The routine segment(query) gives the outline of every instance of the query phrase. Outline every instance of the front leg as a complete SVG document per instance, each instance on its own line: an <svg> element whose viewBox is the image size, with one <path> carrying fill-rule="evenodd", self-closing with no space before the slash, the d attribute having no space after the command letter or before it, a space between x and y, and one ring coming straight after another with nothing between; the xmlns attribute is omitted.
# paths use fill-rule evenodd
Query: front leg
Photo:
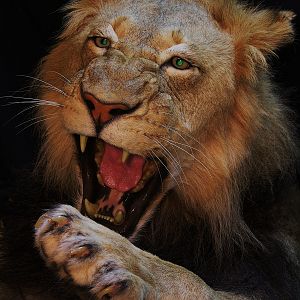
<svg viewBox="0 0 300 300"><path fill-rule="evenodd" d="M35 235L36 245L48 266L57 270L59 276L64 279L71 279L74 284L78 286L88 288L91 294L97 299L196 299L220 299L224 297L210 288L196 275L181 267L162 260L155 256L139 249L132 244L125 238L118 234L82 215L74 207L63 205L44 214L37 222Z"/></svg>

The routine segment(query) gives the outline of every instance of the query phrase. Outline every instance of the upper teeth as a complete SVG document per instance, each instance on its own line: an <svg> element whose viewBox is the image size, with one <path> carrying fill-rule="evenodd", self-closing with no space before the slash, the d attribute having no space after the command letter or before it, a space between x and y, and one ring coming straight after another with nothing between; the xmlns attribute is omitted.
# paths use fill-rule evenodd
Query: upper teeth
<svg viewBox="0 0 300 300"><path fill-rule="evenodd" d="M86 136L80 135L80 148L82 153L86 152L85 151L88 139L88 137Z"/></svg>
<svg viewBox="0 0 300 300"><path fill-rule="evenodd" d="M91 203L88 199L85 199L85 209L88 215L91 216L95 215L98 211L99 210L99 206L96 202L96 204Z"/></svg>
<svg viewBox="0 0 300 300"><path fill-rule="evenodd" d="M122 162L125 163L129 157L130 155L130 153L128 151L124 150L123 151L122 158Z"/></svg>

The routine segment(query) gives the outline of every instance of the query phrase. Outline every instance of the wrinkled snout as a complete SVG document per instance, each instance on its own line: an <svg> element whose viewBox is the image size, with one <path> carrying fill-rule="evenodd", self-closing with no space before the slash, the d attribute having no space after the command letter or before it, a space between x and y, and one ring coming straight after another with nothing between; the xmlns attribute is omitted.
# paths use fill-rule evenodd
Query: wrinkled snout
<svg viewBox="0 0 300 300"><path fill-rule="evenodd" d="M159 68L157 64L149 60L141 58L126 58L123 54L116 50L117 54L113 53L109 55L96 58L90 62L85 71L82 81L82 90L84 94L87 93L92 95L104 104L122 104L129 108L134 108L139 104L152 98L158 91L158 72Z"/></svg>

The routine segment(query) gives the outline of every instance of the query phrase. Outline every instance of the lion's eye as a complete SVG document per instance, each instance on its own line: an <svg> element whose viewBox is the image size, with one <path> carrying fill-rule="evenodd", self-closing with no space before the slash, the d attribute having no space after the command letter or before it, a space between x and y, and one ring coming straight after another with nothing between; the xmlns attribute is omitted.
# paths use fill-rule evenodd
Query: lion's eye
<svg viewBox="0 0 300 300"><path fill-rule="evenodd" d="M108 38L100 37L94 37L94 42L97 47L102 48L108 48L111 44L110 40Z"/></svg>
<svg viewBox="0 0 300 300"><path fill-rule="evenodd" d="M172 58L171 62L173 67L177 68L178 69L183 70L187 69L191 67L190 63L183 59L179 57L176 57Z"/></svg>

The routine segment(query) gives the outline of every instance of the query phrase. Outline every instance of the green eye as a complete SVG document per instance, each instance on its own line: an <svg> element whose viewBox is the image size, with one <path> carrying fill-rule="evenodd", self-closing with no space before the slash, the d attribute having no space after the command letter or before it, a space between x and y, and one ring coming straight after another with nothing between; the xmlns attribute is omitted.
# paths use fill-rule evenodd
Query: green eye
<svg viewBox="0 0 300 300"><path fill-rule="evenodd" d="M179 57L176 57L172 58L171 62L173 67L177 68L178 69L183 70L187 69L191 67L190 63L183 59Z"/></svg>
<svg viewBox="0 0 300 300"><path fill-rule="evenodd" d="M94 40L95 45L100 48L107 48L109 47L111 43L109 39L108 38L100 37L95 37Z"/></svg>

